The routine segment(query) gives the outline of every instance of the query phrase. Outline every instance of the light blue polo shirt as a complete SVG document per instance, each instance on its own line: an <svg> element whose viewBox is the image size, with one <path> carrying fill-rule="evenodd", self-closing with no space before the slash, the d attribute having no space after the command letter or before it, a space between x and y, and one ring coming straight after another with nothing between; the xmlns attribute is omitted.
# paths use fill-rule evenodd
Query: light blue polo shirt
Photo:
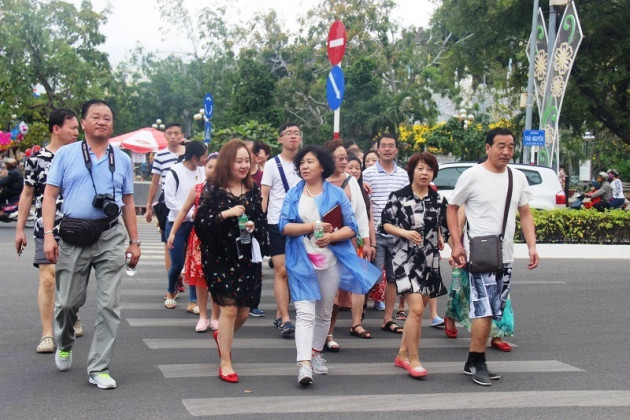
<svg viewBox="0 0 630 420"><path fill-rule="evenodd" d="M64 200L61 211L68 217L87 219L101 219L107 217L102 210L92 206L93 199L96 194L90 175L83 159L81 141L61 147L55 155L50 167L47 179L47 184L59 187ZM123 206L122 194L133 194L133 169L130 157L114 146L115 171L114 173L115 199L121 210ZM113 194L112 181L112 175L109 169L108 150L113 146L109 145L105 154L99 160L88 145L89 152L92 163L92 174L97 193L102 194Z"/></svg>

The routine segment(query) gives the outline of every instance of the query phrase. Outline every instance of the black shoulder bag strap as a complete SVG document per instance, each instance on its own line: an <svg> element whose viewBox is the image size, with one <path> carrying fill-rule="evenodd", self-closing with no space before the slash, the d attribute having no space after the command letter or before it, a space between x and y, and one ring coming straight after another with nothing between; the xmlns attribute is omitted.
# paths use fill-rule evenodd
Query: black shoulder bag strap
<svg viewBox="0 0 630 420"><path fill-rule="evenodd" d="M509 211L509 207L511 199L513 187L513 179L512 172L509 166L507 167L508 175L508 189L505 206L503 221L501 237L502 241L503 240L505 232L507 221Z"/></svg>
<svg viewBox="0 0 630 420"><path fill-rule="evenodd" d="M274 159L281 177L282 182L285 190L285 194L289 189L289 185L280 160L279 156L276 156Z"/></svg>
<svg viewBox="0 0 630 420"><path fill-rule="evenodd" d="M92 164L87 145L87 143L84 139L82 142L82 153L84 160L84 164L90 175L95 194L99 194L96 189L93 177L92 170ZM108 145L108 160L109 170L111 174L112 180L112 195L115 202L115 188L114 181L115 163L113 147L112 145Z"/></svg>
<svg viewBox="0 0 630 420"><path fill-rule="evenodd" d="M341 185L340 187L341 189L345 189L345 188L348 184L350 180L351 175L348 175L344 181Z"/></svg>
<svg viewBox="0 0 630 420"><path fill-rule="evenodd" d="M176 183L176 191L177 191L179 184L179 179L177 174L172 168L168 170L171 172L175 179Z"/></svg>
<svg viewBox="0 0 630 420"><path fill-rule="evenodd" d="M503 240L505 232L507 221L509 210L509 206L511 199L513 188L513 177L512 172L509 166L507 167L508 177L508 188L505 205L503 220L502 227L502 231L500 236L501 240ZM466 225L466 229L468 237L470 238L469 233L469 223L467 220Z"/></svg>

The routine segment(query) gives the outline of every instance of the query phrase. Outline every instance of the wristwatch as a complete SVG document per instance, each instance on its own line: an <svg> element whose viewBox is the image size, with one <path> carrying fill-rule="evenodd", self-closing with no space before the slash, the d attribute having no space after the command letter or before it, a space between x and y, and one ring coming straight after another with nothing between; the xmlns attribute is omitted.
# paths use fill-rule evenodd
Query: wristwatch
<svg viewBox="0 0 630 420"><path fill-rule="evenodd" d="M139 246L141 245L141 241L139 240L129 240L129 245L134 245L134 244Z"/></svg>

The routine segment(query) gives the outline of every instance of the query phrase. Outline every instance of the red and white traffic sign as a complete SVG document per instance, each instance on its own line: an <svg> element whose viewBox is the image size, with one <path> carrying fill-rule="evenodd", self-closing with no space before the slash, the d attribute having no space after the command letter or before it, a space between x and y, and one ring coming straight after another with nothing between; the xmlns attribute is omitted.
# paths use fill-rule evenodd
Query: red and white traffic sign
<svg viewBox="0 0 630 420"><path fill-rule="evenodd" d="M332 24L328 34L327 49L329 60L332 66L336 66L340 64L345 53L347 41L346 29L341 21L337 20Z"/></svg>

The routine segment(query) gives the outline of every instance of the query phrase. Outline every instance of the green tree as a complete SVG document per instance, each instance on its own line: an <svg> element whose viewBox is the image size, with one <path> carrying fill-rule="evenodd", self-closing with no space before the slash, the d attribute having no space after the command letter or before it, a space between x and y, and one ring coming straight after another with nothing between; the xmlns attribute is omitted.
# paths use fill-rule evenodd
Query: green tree
<svg viewBox="0 0 630 420"><path fill-rule="evenodd" d="M78 109L81 103L88 99L101 96L106 89L112 86L112 78L107 55L96 48L106 40L99 30L100 25L106 22L107 11L96 12L89 1L84 1L79 9L64 1L14 0L0 0L0 69L0 103L8 105L0 108L0 121L6 120L12 112L28 120L44 117L55 107L67 107ZM44 90L44 94L37 98L32 91L37 85Z"/></svg>

